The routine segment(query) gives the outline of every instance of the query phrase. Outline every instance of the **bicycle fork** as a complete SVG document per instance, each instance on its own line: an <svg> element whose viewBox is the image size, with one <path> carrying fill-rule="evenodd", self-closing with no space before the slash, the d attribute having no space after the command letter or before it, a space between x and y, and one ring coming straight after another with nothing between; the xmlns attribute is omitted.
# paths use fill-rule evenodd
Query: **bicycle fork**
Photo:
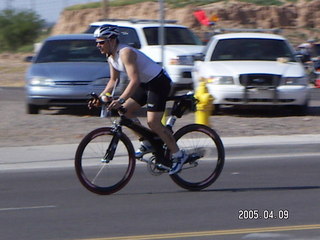
<svg viewBox="0 0 320 240"><path fill-rule="evenodd" d="M101 160L102 163L108 163L113 159L115 152L117 148L120 137L120 133L116 131L115 130L115 134L114 134L110 143L103 158Z"/></svg>

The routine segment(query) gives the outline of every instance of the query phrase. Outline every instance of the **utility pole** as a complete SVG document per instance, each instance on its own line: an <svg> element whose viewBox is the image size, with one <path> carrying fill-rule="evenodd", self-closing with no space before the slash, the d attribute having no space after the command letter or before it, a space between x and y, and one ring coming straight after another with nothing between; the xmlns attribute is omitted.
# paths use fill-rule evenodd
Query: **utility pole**
<svg viewBox="0 0 320 240"><path fill-rule="evenodd" d="M165 36L164 23L165 17L164 4L164 0L159 0L159 10L160 26L158 34L159 42L159 43L161 47L161 64L163 68L164 66L164 52Z"/></svg>
<svg viewBox="0 0 320 240"><path fill-rule="evenodd" d="M103 18L107 19L109 15L109 0L101 0L102 2L102 12Z"/></svg>

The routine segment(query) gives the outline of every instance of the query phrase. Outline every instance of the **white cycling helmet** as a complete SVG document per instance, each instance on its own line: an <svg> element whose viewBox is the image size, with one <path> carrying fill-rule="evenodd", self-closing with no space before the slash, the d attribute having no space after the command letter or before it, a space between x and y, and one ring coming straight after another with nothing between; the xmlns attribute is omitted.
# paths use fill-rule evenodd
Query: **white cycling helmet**
<svg viewBox="0 0 320 240"><path fill-rule="evenodd" d="M118 26L114 25L102 25L94 31L94 37L97 38L103 38L107 39L116 38L120 35L120 32Z"/></svg>

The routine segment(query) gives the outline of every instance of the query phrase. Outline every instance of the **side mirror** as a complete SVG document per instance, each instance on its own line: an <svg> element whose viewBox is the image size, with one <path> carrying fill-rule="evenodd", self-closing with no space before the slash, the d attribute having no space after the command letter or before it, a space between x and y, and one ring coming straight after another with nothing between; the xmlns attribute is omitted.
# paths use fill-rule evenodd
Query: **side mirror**
<svg viewBox="0 0 320 240"><path fill-rule="evenodd" d="M204 61L204 57L205 57L204 53L198 53L193 55L193 60L196 61Z"/></svg>
<svg viewBox="0 0 320 240"><path fill-rule="evenodd" d="M34 56L29 56L25 57L24 61L27 62L32 62Z"/></svg>

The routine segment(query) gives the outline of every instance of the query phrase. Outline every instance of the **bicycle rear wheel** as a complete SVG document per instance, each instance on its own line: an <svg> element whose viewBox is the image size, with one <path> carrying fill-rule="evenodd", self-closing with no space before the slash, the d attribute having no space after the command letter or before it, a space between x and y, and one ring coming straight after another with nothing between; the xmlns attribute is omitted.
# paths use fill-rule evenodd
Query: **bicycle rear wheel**
<svg viewBox="0 0 320 240"><path fill-rule="evenodd" d="M180 172L171 176L172 180L181 187L190 190L195 191L203 189L209 186L217 180L223 168L225 155L223 144L218 134L214 130L207 126L199 124L190 124L178 130L174 135L178 145L181 150L185 150L189 155L189 159L184 165Z"/></svg>
<svg viewBox="0 0 320 240"><path fill-rule="evenodd" d="M129 138L124 134L120 134L118 139L114 145L115 149L110 160L106 157L106 153L116 133L112 132L112 128L105 127L94 130L84 137L80 143L76 152L75 159L75 167L77 175L82 185L90 191L97 194L104 195L111 194L120 190L128 183L135 169L135 165L134 148Z"/></svg>

